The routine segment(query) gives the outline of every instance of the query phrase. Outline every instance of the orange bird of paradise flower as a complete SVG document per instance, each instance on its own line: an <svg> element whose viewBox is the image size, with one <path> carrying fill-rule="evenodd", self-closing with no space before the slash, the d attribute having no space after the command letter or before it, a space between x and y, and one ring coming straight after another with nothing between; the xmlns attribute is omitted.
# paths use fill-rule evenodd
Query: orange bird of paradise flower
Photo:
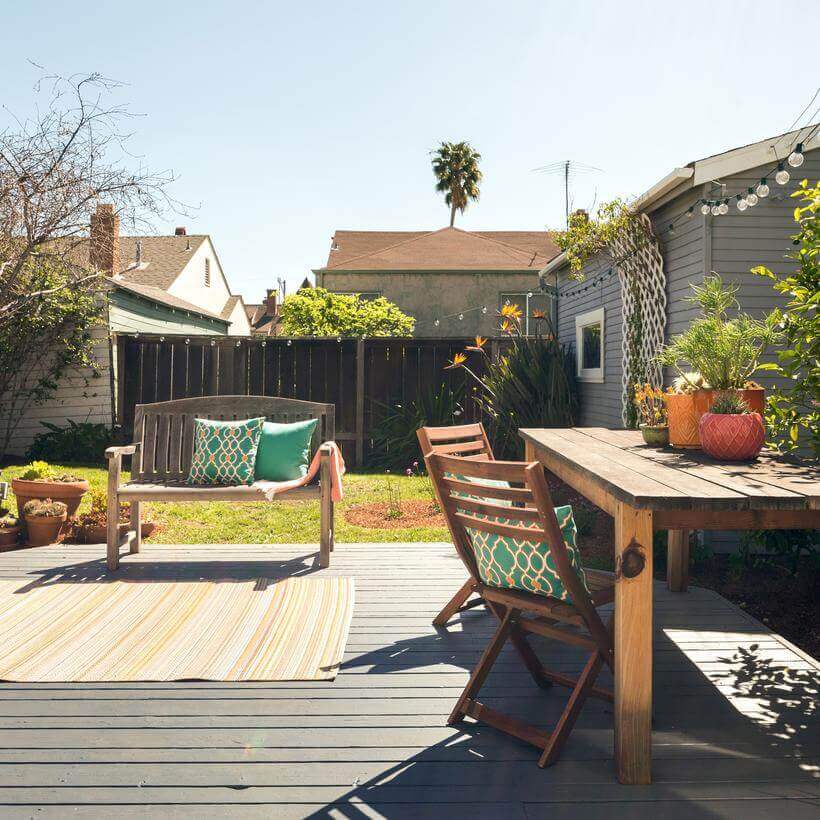
<svg viewBox="0 0 820 820"><path fill-rule="evenodd" d="M459 367L463 365L467 361L467 356L463 353L457 353L453 356L453 360L444 369L451 369Z"/></svg>

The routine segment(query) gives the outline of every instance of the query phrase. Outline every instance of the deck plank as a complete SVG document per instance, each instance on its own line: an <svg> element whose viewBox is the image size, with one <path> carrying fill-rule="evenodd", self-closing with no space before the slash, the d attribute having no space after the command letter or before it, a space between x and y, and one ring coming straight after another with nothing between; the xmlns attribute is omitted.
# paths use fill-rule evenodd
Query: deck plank
<svg viewBox="0 0 820 820"><path fill-rule="evenodd" d="M279 577L296 574L354 575L357 600L342 672L335 682L28 683L0 683L0 811L3 817L131 817L346 817L447 818L692 817L777 817L781 820L816 816L819 794L814 766L820 756L820 728L807 693L820 677L817 664L759 623L709 590L697 589L678 597L656 584L654 780L652 787L622 788L614 780L611 705L589 701L559 763L549 770L538 770L531 748L471 722L449 729L444 720L494 624L481 608L470 611L445 631L429 624L440 604L463 580L464 572L448 544L337 544L330 570L317 570L315 545L151 545L142 554L123 558L120 576L138 583L159 579ZM71 584L103 579L104 547L60 545L0 555L0 577L20 580L20 589L43 583ZM536 723L552 719L562 707L562 690L537 691L511 651L503 654L487 683L486 699ZM536 640L536 647L549 666L578 670L584 659L572 649Z"/></svg>

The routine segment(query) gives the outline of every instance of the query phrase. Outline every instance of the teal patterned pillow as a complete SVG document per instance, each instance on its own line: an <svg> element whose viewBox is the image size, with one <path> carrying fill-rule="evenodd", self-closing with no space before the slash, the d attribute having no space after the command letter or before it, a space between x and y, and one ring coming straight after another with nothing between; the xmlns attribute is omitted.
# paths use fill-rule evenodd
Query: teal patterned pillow
<svg viewBox="0 0 820 820"><path fill-rule="evenodd" d="M571 603L571 596L560 577L546 542L524 540L466 528L475 556L481 580L489 586L521 590L551 597ZM589 590L577 546L577 531L571 505L555 507L556 514L571 565L583 584ZM500 523L508 523L507 519L491 517ZM492 518L471 512L475 517Z"/></svg>
<svg viewBox="0 0 820 820"><path fill-rule="evenodd" d="M197 485L249 485L253 483L256 456L265 418L258 418L239 421L217 421L195 418L193 457L187 483Z"/></svg>

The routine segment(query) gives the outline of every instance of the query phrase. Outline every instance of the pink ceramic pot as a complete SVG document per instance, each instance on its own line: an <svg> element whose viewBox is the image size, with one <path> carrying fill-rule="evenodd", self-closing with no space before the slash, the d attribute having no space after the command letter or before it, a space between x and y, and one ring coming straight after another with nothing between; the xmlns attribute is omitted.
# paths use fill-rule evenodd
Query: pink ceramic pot
<svg viewBox="0 0 820 820"><path fill-rule="evenodd" d="M706 412L701 418L699 424L699 433L702 449L713 458L720 460L737 461L754 460L764 445L765 437L765 428L760 414L755 412L744 414L717 414Z"/></svg>

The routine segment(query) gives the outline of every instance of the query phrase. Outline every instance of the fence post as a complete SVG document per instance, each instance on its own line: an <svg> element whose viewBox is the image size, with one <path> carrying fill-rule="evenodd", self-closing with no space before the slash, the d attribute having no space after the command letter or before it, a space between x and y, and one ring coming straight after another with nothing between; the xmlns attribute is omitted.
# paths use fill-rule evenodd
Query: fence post
<svg viewBox="0 0 820 820"><path fill-rule="evenodd" d="M361 467L363 463L364 443L364 404L365 382L365 345L364 340L360 338L357 342L356 353L356 388L355 411L356 427L355 436L355 466Z"/></svg>

